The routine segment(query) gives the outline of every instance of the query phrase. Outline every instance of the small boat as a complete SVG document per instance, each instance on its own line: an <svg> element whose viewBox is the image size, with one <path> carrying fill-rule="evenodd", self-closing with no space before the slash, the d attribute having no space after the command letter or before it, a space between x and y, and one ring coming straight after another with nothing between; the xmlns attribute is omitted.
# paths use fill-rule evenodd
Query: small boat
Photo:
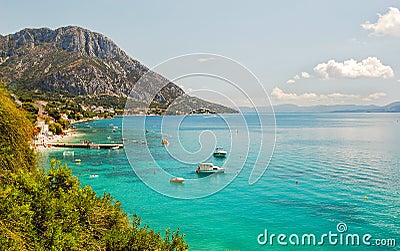
<svg viewBox="0 0 400 251"><path fill-rule="evenodd" d="M220 167L216 166L212 163L200 163L196 170L196 173L199 174L207 174L220 173L224 173L225 169L225 168Z"/></svg>
<svg viewBox="0 0 400 251"><path fill-rule="evenodd" d="M118 145L111 148L113 150L118 150L119 148L119 146Z"/></svg>
<svg viewBox="0 0 400 251"><path fill-rule="evenodd" d="M76 164L77 163L81 163L81 159L75 159Z"/></svg>
<svg viewBox="0 0 400 251"><path fill-rule="evenodd" d="M227 151L226 151L222 148L221 147L217 147L214 152L213 155L216 157L226 157L227 153Z"/></svg>
<svg viewBox="0 0 400 251"><path fill-rule="evenodd" d="M173 177L175 178L171 178L170 181L172 183L182 183L186 180L184 178L180 177Z"/></svg>
<svg viewBox="0 0 400 251"><path fill-rule="evenodd" d="M162 143L161 141L162 145L168 145L169 143L169 141L165 139L162 139Z"/></svg>
<svg viewBox="0 0 400 251"><path fill-rule="evenodd" d="M97 174L92 174L91 173L90 178L98 178L100 176Z"/></svg>
<svg viewBox="0 0 400 251"><path fill-rule="evenodd" d="M63 154L63 156L74 156L74 151L64 151Z"/></svg>
<svg viewBox="0 0 400 251"><path fill-rule="evenodd" d="M90 144L89 143L89 148L92 149L100 149L100 145L96 144L92 144L94 143Z"/></svg>

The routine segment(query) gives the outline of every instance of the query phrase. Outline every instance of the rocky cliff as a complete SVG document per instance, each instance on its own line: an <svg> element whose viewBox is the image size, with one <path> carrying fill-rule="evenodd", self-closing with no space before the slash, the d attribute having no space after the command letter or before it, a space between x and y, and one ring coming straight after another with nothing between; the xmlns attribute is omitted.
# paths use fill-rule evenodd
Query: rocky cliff
<svg viewBox="0 0 400 251"><path fill-rule="evenodd" d="M28 92L45 95L50 98L55 98L59 95L70 97L83 96L95 96L104 95L120 97L127 97L135 84L140 77L147 73L152 83L168 81L158 74L151 71L138 61L131 58L112 41L103 35L74 25L53 30L47 28L35 29L25 29L13 34L0 37L0 79L4 82L8 83L8 87L15 92ZM184 91L173 83L168 83L153 99L165 107L178 97L184 95ZM234 112L233 110L222 106L214 106L220 112ZM204 105L213 109L214 104L204 101ZM150 94L143 90L139 95L144 97Z"/></svg>

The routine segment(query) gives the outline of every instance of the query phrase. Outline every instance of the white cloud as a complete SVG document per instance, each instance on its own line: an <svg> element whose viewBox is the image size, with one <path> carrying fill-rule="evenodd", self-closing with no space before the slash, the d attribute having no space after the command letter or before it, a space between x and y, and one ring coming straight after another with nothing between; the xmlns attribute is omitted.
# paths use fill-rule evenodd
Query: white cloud
<svg viewBox="0 0 400 251"><path fill-rule="evenodd" d="M279 100L293 100L304 99L313 98L317 98L317 95L314 93L306 93L299 95L298 95L294 93L286 93L279 88L277 87L276 87L272 90L271 95L271 96Z"/></svg>
<svg viewBox="0 0 400 251"><path fill-rule="evenodd" d="M340 99L359 99L360 97L360 95L352 94L333 93L325 95L321 95L320 96L325 98L326 95L327 98Z"/></svg>
<svg viewBox="0 0 400 251"><path fill-rule="evenodd" d="M208 57L206 58L198 58L197 61L201 63L208 62L209 61L216 60L216 58L212 57Z"/></svg>
<svg viewBox="0 0 400 251"><path fill-rule="evenodd" d="M306 78L306 79L311 77L309 73L305 72L301 72L301 76L302 78Z"/></svg>
<svg viewBox="0 0 400 251"><path fill-rule="evenodd" d="M362 100L369 101L378 99L382 97L384 97L388 94L381 92L377 93L374 93L369 95Z"/></svg>
<svg viewBox="0 0 400 251"><path fill-rule="evenodd" d="M356 38L352 38L351 40L350 38L350 42L352 42L352 43L364 46L367 45L367 42L360 40Z"/></svg>
<svg viewBox="0 0 400 251"><path fill-rule="evenodd" d="M271 93L271 97L280 102L277 103L293 103L301 105L320 104L345 104L343 103L351 104L369 101L376 100L385 96L386 96L386 93L375 93L364 96L356 94L349 94L335 93L327 94L305 93L300 94L292 93L286 93L276 86Z"/></svg>
<svg viewBox="0 0 400 251"><path fill-rule="evenodd" d="M337 62L334 60L330 60L326 63L321 63L314 67L314 71L320 76L324 79L330 79L347 78L352 79L364 77L369 78L389 78L394 76L393 69L389 66L383 65L379 59L375 57L369 57L359 62L353 59L347 60L343 62Z"/></svg>
<svg viewBox="0 0 400 251"><path fill-rule="evenodd" d="M386 35L390 35L399 36L400 34L400 13L399 9L392 7L390 7L388 12L384 14L383 15L378 13L378 17L379 17L376 23L371 23L368 21L361 25L363 29L372 31L371 35L375 35L379 36Z"/></svg>
<svg viewBox="0 0 400 251"><path fill-rule="evenodd" d="M296 74L293 78L288 80L286 83L290 84L294 84L297 80L310 78L312 76L309 73L305 72L301 72L300 76L299 74Z"/></svg>

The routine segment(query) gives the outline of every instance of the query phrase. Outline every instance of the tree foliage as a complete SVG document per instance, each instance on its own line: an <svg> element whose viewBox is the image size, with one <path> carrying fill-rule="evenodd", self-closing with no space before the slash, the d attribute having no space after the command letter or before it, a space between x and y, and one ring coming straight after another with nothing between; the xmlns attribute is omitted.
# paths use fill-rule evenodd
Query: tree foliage
<svg viewBox="0 0 400 251"><path fill-rule="evenodd" d="M35 157L29 145L31 134L31 127L23 112L15 108L7 92L0 88L0 117L1 125L0 136L1 140L0 163L0 173L4 174L0 180L0 250L187 250L188 247L179 231L170 232L168 228L164 237L145 226L141 226L140 218L136 216L130 219L122 210L120 202L116 201L108 194L104 193L103 196L99 196L88 186L82 187L78 179L72 175L72 171L58 161L53 160L48 171L38 169L35 161Z"/></svg>
<svg viewBox="0 0 400 251"><path fill-rule="evenodd" d="M69 124L68 120L63 119L59 119L58 123L63 127L61 128L65 130L68 129Z"/></svg>
<svg viewBox="0 0 400 251"><path fill-rule="evenodd" d="M63 126L59 123L49 123L49 131L53 133L54 134L61 135L63 132Z"/></svg>
<svg viewBox="0 0 400 251"><path fill-rule="evenodd" d="M36 169L36 161L31 148L30 147L30 143L32 139L33 131L33 127L30 121L26 117L26 112L17 108L16 107L8 92L2 87L0 82L0 169L5 171L0 173L0 176L7 175L5 170L12 171L20 169L30 171Z"/></svg>

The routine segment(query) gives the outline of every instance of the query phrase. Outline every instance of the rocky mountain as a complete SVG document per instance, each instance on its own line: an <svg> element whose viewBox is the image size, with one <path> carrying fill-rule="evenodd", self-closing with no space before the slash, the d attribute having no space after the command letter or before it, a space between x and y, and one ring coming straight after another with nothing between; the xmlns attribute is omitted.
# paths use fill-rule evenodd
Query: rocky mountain
<svg viewBox="0 0 400 251"><path fill-rule="evenodd" d="M95 98L101 96L107 96L119 98L128 96L136 82L146 73L149 83L149 88L144 89L137 93L138 97L144 99L152 98L156 103L164 108L171 104L173 100L185 94L183 90L160 75L154 72L150 72L148 68L138 61L131 58L112 41L103 35L74 25L53 30L47 28L33 29L25 29L13 34L0 37L0 80L8 84L8 88L18 94L28 93L31 95L46 99L56 99L60 97L73 97ZM203 105L207 108L219 112L236 112L229 108L203 101ZM153 97L149 97L158 83L169 83ZM190 103L192 97L184 98L189 102L178 112L187 113L191 108Z"/></svg>

